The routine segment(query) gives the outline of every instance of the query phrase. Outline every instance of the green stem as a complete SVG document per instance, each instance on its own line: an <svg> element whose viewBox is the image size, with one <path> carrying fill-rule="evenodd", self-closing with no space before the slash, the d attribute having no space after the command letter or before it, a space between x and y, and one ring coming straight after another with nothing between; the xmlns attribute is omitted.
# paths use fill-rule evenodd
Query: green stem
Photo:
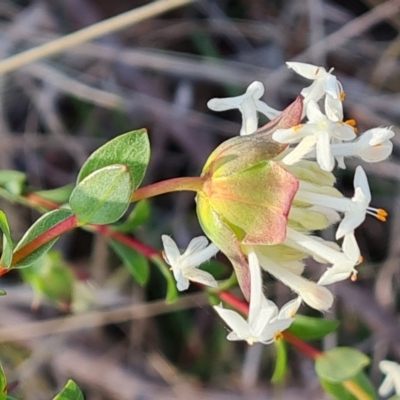
<svg viewBox="0 0 400 400"><path fill-rule="evenodd" d="M197 192L201 190L203 186L204 181L205 177L182 177L180 178L175 178L158 182L138 189L132 194L131 202L136 202L140 200L152 197L171 192L178 191L193 191Z"/></svg>
<svg viewBox="0 0 400 400"><path fill-rule="evenodd" d="M359 400L372 400L372 397L366 392L365 392L363 388L358 385L355 381L351 380L346 380L348 381L342 382L342 384L353 396Z"/></svg>

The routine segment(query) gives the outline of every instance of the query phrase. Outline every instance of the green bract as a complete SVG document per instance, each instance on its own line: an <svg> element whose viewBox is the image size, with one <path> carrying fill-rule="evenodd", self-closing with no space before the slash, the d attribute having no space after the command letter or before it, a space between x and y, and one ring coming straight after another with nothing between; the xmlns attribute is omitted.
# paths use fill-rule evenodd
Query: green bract
<svg viewBox="0 0 400 400"><path fill-rule="evenodd" d="M270 160L281 152L281 146L271 141L266 134L254 134L243 137L235 137L221 144L211 155L207 161L202 173L204 180L203 188L197 195L197 210L200 222L204 231L213 242L227 255L234 267L244 295L248 298L250 289L247 262L241 248L241 244L252 245L269 245L282 243L286 235L287 218L293 198L298 188L298 180L276 162Z"/></svg>

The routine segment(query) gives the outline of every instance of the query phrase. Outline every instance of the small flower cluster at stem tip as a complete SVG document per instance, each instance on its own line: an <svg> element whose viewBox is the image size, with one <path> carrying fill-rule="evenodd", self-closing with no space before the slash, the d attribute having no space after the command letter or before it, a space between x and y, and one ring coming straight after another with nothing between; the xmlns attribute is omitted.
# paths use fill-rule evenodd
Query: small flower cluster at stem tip
<svg viewBox="0 0 400 400"><path fill-rule="evenodd" d="M251 344L258 342L266 344L273 342L292 322L294 316L302 302L317 310L324 311L329 309L333 302L333 295L326 286L348 278L355 280L357 276L356 268L363 260L353 232L369 214L384 222L388 214L384 210L371 207L371 194L366 174L361 166L357 166L354 177L354 196L348 199L334 186L336 179L332 172L337 162L338 168L345 168L345 157L356 157L370 163L380 162L390 156L393 146L390 139L395 135L391 127L378 127L359 134L354 120L343 121L343 102L345 95L342 85L332 73L323 68L304 63L288 62L287 66L312 83L300 92L302 108L296 126L285 126L279 121L288 120L287 109L281 112L270 107L261 100L264 93L262 82L253 82L243 95L229 98L214 98L208 102L208 107L214 111L238 109L243 117L240 135L244 143L256 143L264 128L269 127L268 139L276 151L262 164L258 164L252 171L268 163L268 171L279 172L286 182L289 176L292 182L289 208L282 206L283 234L278 241L269 240L267 245L259 239L250 241L252 225L235 223L235 208L228 210L227 214L233 221L222 241L218 232L206 230L207 226L226 228L229 224L212 208L209 215L217 222L213 225L201 224L206 234L213 243L209 244L206 237L199 237L192 240L183 255L170 237L163 235L165 261L170 265L180 291L188 289L190 281L217 288L218 283L211 274L198 268L220 250L225 253L234 266L239 263L246 266L247 272L241 275L236 271L241 288L248 288L250 295L243 294L249 301L249 314L247 320L235 311L219 306L213 307L232 331L227 338L231 340L244 340ZM278 310L275 304L263 295L261 270L265 271L290 288L298 296ZM302 276L308 258L327 266L316 283ZM340 243L324 240L313 232L323 230L336 223L336 239ZM272 121L265 127L258 127L259 112ZM221 168L215 174L213 185L220 185L224 177ZM246 147L248 152L239 152L239 157L250 157L252 147ZM244 179L234 187L251 188ZM234 175L245 178L247 173L239 173L234 170L238 164L233 163ZM278 202L270 209L276 210L281 198L270 196ZM224 146L222 152L230 151L230 146ZM245 231L241 236L237 233L240 227ZM217 161L207 162L214 167ZM219 207L219 203L214 199L214 204Z"/></svg>

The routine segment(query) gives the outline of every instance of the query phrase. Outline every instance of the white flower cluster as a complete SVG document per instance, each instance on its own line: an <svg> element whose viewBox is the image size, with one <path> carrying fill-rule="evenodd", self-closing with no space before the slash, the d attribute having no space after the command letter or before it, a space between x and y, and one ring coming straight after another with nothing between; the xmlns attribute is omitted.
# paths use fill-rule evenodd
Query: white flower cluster
<svg viewBox="0 0 400 400"><path fill-rule="evenodd" d="M354 196L346 199L334 186L335 178L332 172L336 159L339 167L345 168L344 158L356 156L367 162L380 162L391 154L393 146L390 139L395 135L391 127L375 128L357 136L354 121L343 121L343 101L345 96L342 85L330 71L309 64L290 62L287 66L302 76L313 81L311 85L302 90L305 122L288 129L278 129L273 132L272 139L289 146L274 161L279 163L299 180L299 188L290 210L285 242L279 245L243 248L249 259L251 283L250 314L247 322L235 311L214 307L233 331L227 337L231 340L245 340L250 344L255 342L270 343L277 336L277 332L288 328L301 301L318 310L329 310L333 301L332 293L324 286L349 278L355 279L357 274L355 267L363 260L353 232L363 221L368 213L382 221L386 221L387 213L383 210L370 207L371 195L366 175L361 166L357 167L354 178ZM196 238L200 242L195 246L192 241L185 253L181 256L174 242L170 238L163 236L166 260L171 265L180 290L186 290L190 280L214 287L218 284L211 275L195 267L214 255L219 250L204 239ZM253 82L242 96L220 99L211 99L207 106L215 112L238 108L242 115L241 135L257 134L259 112L272 119L281 114L260 100L264 92L262 82ZM292 289L300 297L284 306L279 313L276 305L263 296L259 264L266 271ZM303 278L304 261L308 256L320 263L330 265L316 283ZM340 247L336 242L326 241L312 234L313 231L322 230L337 222L336 239L343 239Z"/></svg>

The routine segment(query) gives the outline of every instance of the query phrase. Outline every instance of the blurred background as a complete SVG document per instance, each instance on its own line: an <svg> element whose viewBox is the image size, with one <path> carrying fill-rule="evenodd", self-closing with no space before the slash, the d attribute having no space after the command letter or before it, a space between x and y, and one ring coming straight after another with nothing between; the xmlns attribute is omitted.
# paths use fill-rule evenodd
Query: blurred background
<svg viewBox="0 0 400 400"><path fill-rule="evenodd" d="M25 172L31 190L52 189L73 183L80 167L91 152L119 134L144 127L149 130L152 154L144 185L172 177L198 175L209 154L221 142L239 133L241 115L237 112L213 113L205 105L210 98L238 95L255 79L265 84L264 102L282 111L308 83L285 67L285 61L303 61L334 69L346 92L345 118L356 118L360 132L381 125L397 127L400 121L400 1L366 0L200 0L166 13L2 75L0 81L0 168ZM109 248L105 238L79 229L60 238L55 248L79 281L74 290L72 301L73 317L65 321L69 311L46 298L34 302L29 277L9 273L0 283L9 295L0 298L0 357L10 382L20 382L12 394L28 400L49 400L68 378L73 378L83 390L87 400L127 399L324 399L313 369L313 363L295 350L289 348L289 366L285 382L273 387L270 382L276 356L274 346L253 346L225 341L227 330L208 305L206 297L192 288L186 297L171 306L165 304L165 280L152 265L148 286L141 287ZM396 136L392 158L379 164L363 165L368 174L373 195L372 206L386 208L390 217L386 224L369 217L356 233L364 258L357 283L341 282L335 286L336 308L324 316L342 321L338 333L315 345L327 348L338 345L354 346L373 358L368 372L376 384L381 383L377 363L385 357L400 361L399 290L400 223L399 160L400 138ZM149 2L134 0L0 0L0 52L1 60ZM183 249L193 237L200 234L192 193L177 193L152 199L146 224L135 232L135 237L156 248L161 248L160 234L170 234ZM0 205L9 218L14 238L18 240L41 214L31 208L0 199ZM270 278L267 284L267 294L281 305L291 297L290 291ZM338 174L338 187L351 198L355 161ZM320 275L320 266L310 265L308 276ZM302 313L318 316L304 306ZM332 231L325 238L333 239Z"/></svg>

